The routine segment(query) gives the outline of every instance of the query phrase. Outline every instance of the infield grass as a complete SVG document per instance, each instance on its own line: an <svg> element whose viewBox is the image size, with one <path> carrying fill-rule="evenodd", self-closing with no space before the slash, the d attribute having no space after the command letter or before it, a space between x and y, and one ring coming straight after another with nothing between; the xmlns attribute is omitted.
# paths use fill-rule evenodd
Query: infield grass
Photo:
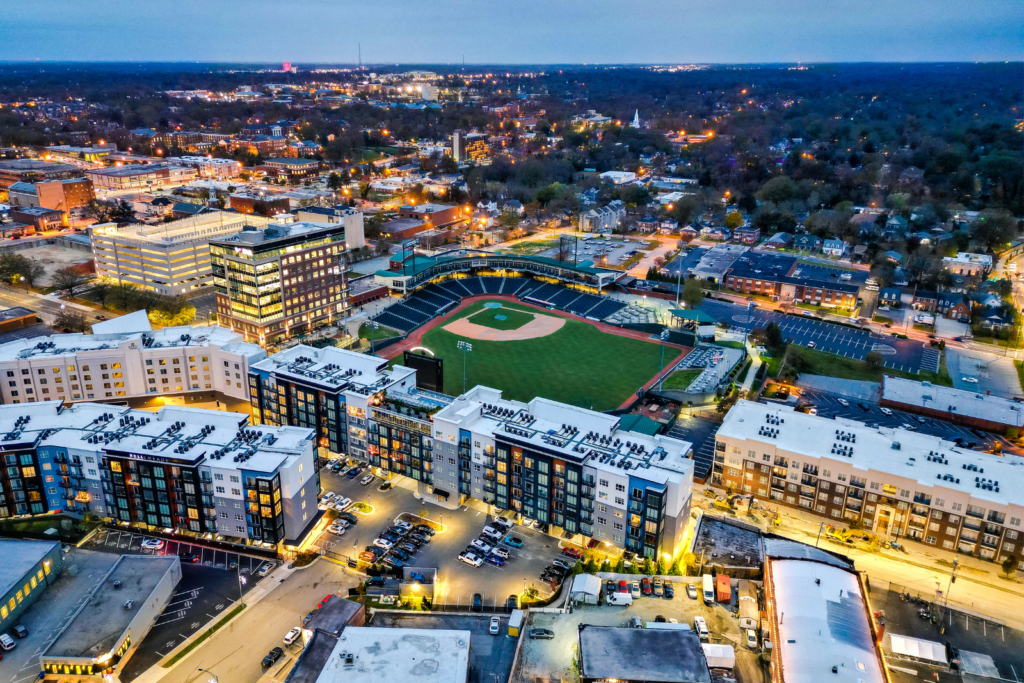
<svg viewBox="0 0 1024 683"><path fill-rule="evenodd" d="M518 329L530 322L534 319L533 314L504 307L500 309L485 309L470 317L469 321L475 324L499 330L513 330ZM505 316L505 319L498 319L497 316Z"/></svg>
<svg viewBox="0 0 1024 683"><path fill-rule="evenodd" d="M527 401L539 396L570 404L602 411L617 408L645 383L655 376L660 369L661 346L655 343L605 333L592 325L567 319L563 327L551 335L530 340L500 341L468 340L473 348L466 356L466 388L482 385L502 390L505 398ZM444 359L444 385L446 393L456 395L463 391L463 352L457 349L457 342L465 339L442 328L456 318L473 316L483 310L484 301L479 301L425 334L420 344ZM502 301L502 312L521 311L535 315L545 315L535 309ZM665 354L666 365L679 354L677 349L669 348Z"/></svg>

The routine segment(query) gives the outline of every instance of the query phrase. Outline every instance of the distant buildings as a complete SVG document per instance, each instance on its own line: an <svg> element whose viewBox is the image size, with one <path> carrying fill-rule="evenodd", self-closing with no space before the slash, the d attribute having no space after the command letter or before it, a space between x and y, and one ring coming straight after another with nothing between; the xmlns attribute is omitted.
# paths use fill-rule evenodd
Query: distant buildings
<svg viewBox="0 0 1024 683"><path fill-rule="evenodd" d="M219 211L211 211L189 218L152 226L139 224L122 227L111 224L100 224L91 229L92 250L95 258L97 275L132 284L168 296L187 294L212 285L209 244L211 240L224 238L240 231L246 226L269 225L270 219L258 216L242 216L238 214Z"/></svg>
<svg viewBox="0 0 1024 683"><path fill-rule="evenodd" d="M264 345L332 323L348 315L350 305L345 271L347 251L365 246L362 220L338 223L297 223L289 225L276 224L258 228L248 226L232 236L210 242L210 256L217 301L218 322Z"/></svg>
<svg viewBox="0 0 1024 683"><path fill-rule="evenodd" d="M0 190L5 190L17 182L33 183L46 180L61 180L82 177L83 173L77 166L32 159L1 159L0 164Z"/></svg>
<svg viewBox="0 0 1024 683"><path fill-rule="evenodd" d="M626 209L624 203L619 200L614 200L606 206L589 210L580 215L580 230L584 232L591 232L608 233L616 230L626 215Z"/></svg>
<svg viewBox="0 0 1024 683"><path fill-rule="evenodd" d="M85 174L93 183L96 188L111 190L140 189L151 189L165 186L185 184L197 178L198 174L196 168L164 164L134 164L128 165L86 170Z"/></svg>
<svg viewBox="0 0 1024 683"><path fill-rule="evenodd" d="M41 181L36 183L17 182L8 188L10 206L20 208L39 207L61 211L67 213L76 208L86 206L95 199L92 181L85 178Z"/></svg>
<svg viewBox="0 0 1024 683"><path fill-rule="evenodd" d="M225 180L237 177L244 169L243 164L232 159L202 156L168 157L167 162L195 168L200 178L208 178L220 180Z"/></svg>
<svg viewBox="0 0 1024 683"><path fill-rule="evenodd" d="M992 256L987 254L980 254L963 252L959 252L955 257L944 257L942 261L944 269L951 273L968 277L983 277L991 271L993 265Z"/></svg>
<svg viewBox="0 0 1024 683"><path fill-rule="evenodd" d="M399 217L416 219L428 224L430 228L447 226L462 220L463 212L461 206L430 203L418 205L405 205L399 208Z"/></svg>
<svg viewBox="0 0 1024 683"><path fill-rule="evenodd" d="M267 159L256 169L263 172L268 176L292 182L300 181L304 179L318 177L320 168L320 162L314 159L282 158L278 159Z"/></svg>
<svg viewBox="0 0 1024 683"><path fill-rule="evenodd" d="M606 171L598 176L603 180L608 181L615 185L620 185L632 182L637 179L637 174L632 172L618 171Z"/></svg>
<svg viewBox="0 0 1024 683"><path fill-rule="evenodd" d="M229 205L231 209L244 214L256 214L267 217L274 217L290 213L290 200L286 197L271 195L259 195L248 193L236 193L229 196Z"/></svg>

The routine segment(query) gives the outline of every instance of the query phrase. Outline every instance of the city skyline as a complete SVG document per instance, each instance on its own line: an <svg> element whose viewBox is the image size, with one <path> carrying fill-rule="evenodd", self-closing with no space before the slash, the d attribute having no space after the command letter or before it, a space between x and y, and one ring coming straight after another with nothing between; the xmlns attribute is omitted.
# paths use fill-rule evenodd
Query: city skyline
<svg viewBox="0 0 1024 683"><path fill-rule="evenodd" d="M282 6L262 0L252 3L223 0L214 8L194 1L137 3L113 0L80 5L54 0L7 7L0 31L0 61L97 61L273 63L277 62L356 63L361 49L363 63L500 64L578 64L859 62L1014 61L1024 58L1024 15L1019 4L1003 0L979 4L956 1L937 3L914 0L894 6L871 0L828 10L796 0L769 7L743 0L726 7L698 1L684 6L659 0L638 13L604 0L586 6L525 2L512 12L468 0L459 0L439 9L396 0L384 7L304 1ZM312 26L337 28L315 36L306 29ZM515 31L495 30L512 20ZM187 31L167 30L169 26L188 27ZM404 18L396 27L394 17Z"/></svg>

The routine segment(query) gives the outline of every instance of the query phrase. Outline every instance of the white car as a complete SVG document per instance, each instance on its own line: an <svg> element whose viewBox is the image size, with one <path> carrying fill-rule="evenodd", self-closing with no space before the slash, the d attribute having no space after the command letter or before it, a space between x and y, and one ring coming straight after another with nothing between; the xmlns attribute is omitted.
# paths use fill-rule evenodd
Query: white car
<svg viewBox="0 0 1024 683"><path fill-rule="evenodd" d="M142 540L141 546L143 549L158 550L164 547L164 541L160 539L151 538L147 538Z"/></svg>
<svg viewBox="0 0 1024 683"><path fill-rule="evenodd" d="M492 546L479 539L474 539L470 545L474 548L485 554L489 552L492 548Z"/></svg>
<svg viewBox="0 0 1024 683"><path fill-rule="evenodd" d="M706 621L702 616L695 616L693 620L694 631L696 631L700 640L709 640L709 632Z"/></svg>
<svg viewBox="0 0 1024 683"><path fill-rule="evenodd" d="M458 559L463 562L477 568L481 566L483 562L483 560L475 554L470 552L464 552L458 556Z"/></svg>
<svg viewBox="0 0 1024 683"><path fill-rule="evenodd" d="M346 527L337 524L333 524L327 528L328 532L335 535L342 535L346 532Z"/></svg>
<svg viewBox="0 0 1024 683"><path fill-rule="evenodd" d="M972 384L976 384L978 383L978 379L974 377L961 377L962 381L968 383Z"/></svg>
<svg viewBox="0 0 1024 683"><path fill-rule="evenodd" d="M390 550L394 544L386 539L378 538L373 541L373 545L377 547L382 548L386 550Z"/></svg>
<svg viewBox="0 0 1024 683"><path fill-rule="evenodd" d="M837 402L844 407L849 407L849 404L850 405L848 401L842 398L837 398Z"/></svg>
<svg viewBox="0 0 1024 683"><path fill-rule="evenodd" d="M483 535L496 539L500 539L504 535L503 531L493 526L486 526L482 531Z"/></svg>
<svg viewBox="0 0 1024 683"><path fill-rule="evenodd" d="M342 497L335 500L332 506L336 511L342 511L349 506L352 502L352 500L346 497Z"/></svg>
<svg viewBox="0 0 1024 683"><path fill-rule="evenodd" d="M633 580L630 584L630 592L633 599L638 599L642 595L639 581Z"/></svg>
<svg viewBox="0 0 1024 683"><path fill-rule="evenodd" d="M323 495L321 499L322 502L329 502L334 499L338 495L331 491L326 491Z"/></svg>
<svg viewBox="0 0 1024 683"><path fill-rule="evenodd" d="M407 532L413 528L413 526L411 523L404 521L397 521L392 525L401 528L405 532Z"/></svg>
<svg viewBox="0 0 1024 683"><path fill-rule="evenodd" d="M885 407L880 407L880 411L885 415L890 417L894 415L893 414L891 410Z"/></svg>
<svg viewBox="0 0 1024 683"><path fill-rule="evenodd" d="M758 648L758 641L756 631L752 629L746 629L746 644L750 649L755 650Z"/></svg>
<svg viewBox="0 0 1024 683"><path fill-rule="evenodd" d="M504 560L508 560L510 556L509 551L503 548L496 547L491 550L491 554Z"/></svg>
<svg viewBox="0 0 1024 683"><path fill-rule="evenodd" d="M297 640L301 633L301 629L298 627L294 627L289 630L283 640L284 644L290 645Z"/></svg>
<svg viewBox="0 0 1024 683"><path fill-rule="evenodd" d="M365 486L372 482L374 478L374 474L368 474L360 480L360 484Z"/></svg>
<svg viewBox="0 0 1024 683"><path fill-rule="evenodd" d="M498 635L500 630L500 617L495 616L491 618L489 626L489 633L492 635Z"/></svg>

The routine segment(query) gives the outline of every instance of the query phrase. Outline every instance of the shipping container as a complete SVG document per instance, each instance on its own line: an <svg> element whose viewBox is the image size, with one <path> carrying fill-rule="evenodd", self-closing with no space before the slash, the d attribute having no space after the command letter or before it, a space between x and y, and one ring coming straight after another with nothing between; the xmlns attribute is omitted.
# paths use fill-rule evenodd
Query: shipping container
<svg viewBox="0 0 1024 683"><path fill-rule="evenodd" d="M723 603L727 604L731 602L732 592L731 582L729 577L725 575L719 575L716 577L717 601Z"/></svg>

